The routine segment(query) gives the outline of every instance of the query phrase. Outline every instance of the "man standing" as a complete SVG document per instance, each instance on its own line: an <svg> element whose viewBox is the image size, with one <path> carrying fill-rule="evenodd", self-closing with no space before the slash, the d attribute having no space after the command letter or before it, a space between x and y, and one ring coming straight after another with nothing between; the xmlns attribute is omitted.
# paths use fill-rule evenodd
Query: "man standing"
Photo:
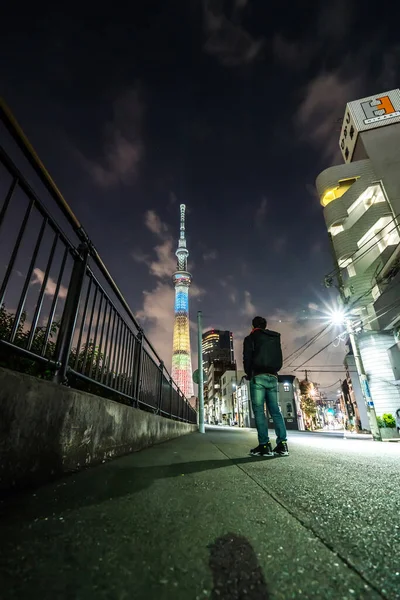
<svg viewBox="0 0 400 600"><path fill-rule="evenodd" d="M250 383L250 394L258 436L259 445L250 451L250 455L263 456L288 456L287 435L284 420L278 405L278 379L277 375L283 364L280 337L279 333L266 329L267 321L262 317L255 317L252 322L253 328L251 334L245 338L243 348L243 360L246 376ZM267 420L265 414L265 403L273 421L278 443L273 451L269 440Z"/></svg>

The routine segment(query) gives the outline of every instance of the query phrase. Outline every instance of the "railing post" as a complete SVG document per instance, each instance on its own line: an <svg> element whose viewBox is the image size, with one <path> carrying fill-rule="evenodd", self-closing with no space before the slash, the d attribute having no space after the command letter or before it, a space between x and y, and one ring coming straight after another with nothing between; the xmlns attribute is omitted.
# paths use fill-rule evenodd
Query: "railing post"
<svg viewBox="0 0 400 600"><path fill-rule="evenodd" d="M136 403L136 407L139 408L139 399L141 386L142 374L143 350L143 331L140 329L137 334L136 338L136 342L134 356L134 370L133 377L134 381L133 392L133 398Z"/></svg>
<svg viewBox="0 0 400 600"><path fill-rule="evenodd" d="M162 388L163 382L163 378L164 364L162 360L159 365L160 375L159 392L158 405L157 414L161 414L162 394L163 390Z"/></svg>
<svg viewBox="0 0 400 600"><path fill-rule="evenodd" d="M78 248L78 253L74 260L74 265L72 271L65 305L61 321L59 333L56 344L55 357L56 362L61 365L55 374L54 381L60 384L66 383L66 377L69 359L82 292L84 282L85 278L89 254L89 248L87 244L81 244Z"/></svg>
<svg viewBox="0 0 400 600"><path fill-rule="evenodd" d="M170 418L172 418L172 407L173 389L173 382L171 377L169 381L170 389L170 411L169 409Z"/></svg>
<svg viewBox="0 0 400 600"><path fill-rule="evenodd" d="M184 399L183 393L180 389L179 391L180 395L180 410L179 412L180 418L183 422L184 416L184 408L183 397Z"/></svg>

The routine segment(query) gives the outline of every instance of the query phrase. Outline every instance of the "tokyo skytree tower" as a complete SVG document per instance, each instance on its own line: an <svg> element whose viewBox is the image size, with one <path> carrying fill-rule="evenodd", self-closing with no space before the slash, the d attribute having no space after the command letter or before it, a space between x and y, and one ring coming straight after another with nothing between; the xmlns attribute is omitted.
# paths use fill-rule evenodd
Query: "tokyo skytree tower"
<svg viewBox="0 0 400 600"><path fill-rule="evenodd" d="M192 368L191 359L190 334L189 313L189 288L192 281L191 275L187 270L187 261L189 253L186 246L185 229L185 217L186 205L180 204L180 234L178 248L176 251L177 261L177 270L173 276L173 281L175 289L175 314L173 338L172 378L187 398L190 398L193 394Z"/></svg>

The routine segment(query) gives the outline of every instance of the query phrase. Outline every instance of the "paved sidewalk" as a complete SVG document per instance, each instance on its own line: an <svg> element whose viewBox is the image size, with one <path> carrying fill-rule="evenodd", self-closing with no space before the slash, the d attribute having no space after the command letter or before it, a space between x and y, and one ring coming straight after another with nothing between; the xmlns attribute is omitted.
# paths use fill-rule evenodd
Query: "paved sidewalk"
<svg viewBox="0 0 400 600"><path fill-rule="evenodd" d="M206 435L192 434L69 477L31 493L20 496L3 507L0 589L2 599L81 600L169 599L182 600L211 598L261 600L267 598L278 600L297 598L348 600L353 599L400 598L398 538L390 535L386 512L382 518L372 512L381 495L391 495L392 482L380 491L376 485L368 498L362 485L359 494L351 482L352 473L364 475L371 453L376 456L377 448L372 442L329 440L298 434L290 437L292 455L287 458L261 459L244 455L255 441L254 433L223 428L209 430ZM388 464L398 490L399 480L391 465L400 460L399 445L379 445L381 465L376 465L375 483L379 482L378 471ZM386 505L394 517L389 526L399 525L397 498L392 496ZM372 520L359 537L358 518L365 520L369 514ZM377 540L374 525L381 531L383 517L386 527ZM367 459L361 458L366 447ZM375 571L369 561L375 561Z"/></svg>

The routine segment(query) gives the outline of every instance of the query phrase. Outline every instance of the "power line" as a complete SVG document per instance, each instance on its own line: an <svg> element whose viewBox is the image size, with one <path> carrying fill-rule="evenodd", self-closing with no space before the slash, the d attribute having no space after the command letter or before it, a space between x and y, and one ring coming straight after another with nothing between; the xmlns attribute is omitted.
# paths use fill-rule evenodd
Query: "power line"
<svg viewBox="0 0 400 600"><path fill-rule="evenodd" d="M311 357L301 364L298 368L298 370L323 351L332 344L336 340L333 340L331 341L318 351Z"/></svg>
<svg viewBox="0 0 400 600"><path fill-rule="evenodd" d="M324 332L328 333L328 329L332 326L329 324L324 327L314 336L308 340L301 346L287 357L285 359L283 368L288 368L292 366L294 360L298 358L310 347L319 339L323 336ZM368 324L381 317L392 309L398 303L397 299L394 303L394 306L385 307L381 310L389 309L387 311L381 314L377 315L373 318L368 320L365 324ZM365 292L350 304L347 308L347 310L351 310L363 297L370 293L372 288ZM341 336L336 336L336 338L329 343L334 343L335 340ZM388 290L384 290L382 295ZM329 346L331 344L328 344L325 348ZM303 363L302 366L307 363ZM296 357L294 358L291 360L292 357ZM309 360L311 360L312 356Z"/></svg>
<svg viewBox="0 0 400 600"><path fill-rule="evenodd" d="M336 336L336 338L327 344L313 355L313 356L308 359L298 367L296 368L300 369L302 367L328 347L336 340L338 336ZM400 300L396 300L393 304L394 306L390 305L389 306L388 310L384 313L376 316L368 321L367 322L366 324L369 324L378 318L382 316L391 310L392 308L398 304L400 304ZM383 307L386 308L388 307ZM341 335L343 334L338 334Z"/></svg>
<svg viewBox="0 0 400 600"><path fill-rule="evenodd" d="M285 358L284 363L288 363L292 357L297 354L296 358L297 358L314 343L315 343L320 336L330 327L330 323L329 325L324 326L320 331L311 338L308 340L301 346L293 352L287 357ZM286 364L286 367L292 366L290 364Z"/></svg>
<svg viewBox="0 0 400 600"><path fill-rule="evenodd" d="M325 389L329 389L335 386L342 381L340 379L336 381L332 384L328 386L318 386L320 390Z"/></svg>

